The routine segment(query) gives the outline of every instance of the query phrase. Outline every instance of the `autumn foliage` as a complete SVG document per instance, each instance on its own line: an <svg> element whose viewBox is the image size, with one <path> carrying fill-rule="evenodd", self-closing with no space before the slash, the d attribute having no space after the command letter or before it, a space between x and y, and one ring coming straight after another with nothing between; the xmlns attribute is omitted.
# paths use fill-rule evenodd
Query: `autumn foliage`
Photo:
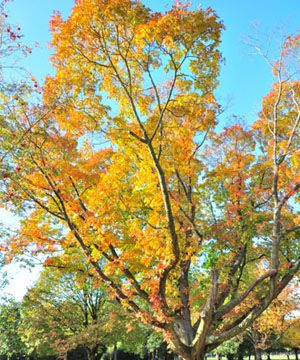
<svg viewBox="0 0 300 360"><path fill-rule="evenodd" d="M295 54L299 44L299 37L289 38L283 47L281 61L274 64L274 72L278 79L263 101L258 120L248 128L238 123L219 131L215 129L220 108L214 96L221 57L218 49L223 25L211 8L194 10L179 3L163 14L152 12L139 1L127 0L83 0L76 3L69 18L64 21L58 13L50 20L53 37L55 75L47 78L44 88L42 105L30 105L25 97L14 99L14 115L8 114L3 135L5 156L1 181L3 202L24 212L24 220L18 234L11 237L8 246L9 254L38 253L47 254L46 265L86 269L81 262L83 253L91 266L90 274L96 283L103 283L110 294L138 319L159 329L170 344L185 359L201 359L203 354L248 328L287 285L300 267L299 242L300 217L296 214L300 188L299 165L299 108L300 86L298 81L287 76L284 59Z"/></svg>

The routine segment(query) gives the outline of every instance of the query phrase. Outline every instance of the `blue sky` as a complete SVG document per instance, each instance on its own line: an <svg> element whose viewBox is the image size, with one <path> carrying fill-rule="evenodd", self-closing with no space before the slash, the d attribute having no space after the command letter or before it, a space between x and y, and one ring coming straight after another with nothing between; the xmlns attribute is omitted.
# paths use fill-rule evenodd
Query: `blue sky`
<svg viewBox="0 0 300 360"><path fill-rule="evenodd" d="M254 34L254 23L259 25L259 36L262 40L266 33L270 33L269 38L274 49L280 40L280 33L293 33L300 29L300 5L299 0L213 0L205 0L201 2L193 0L193 5L211 6L223 21L226 27L222 40L221 48L225 61L222 69L219 88L217 93L222 103L227 104L229 99L228 109L223 116L222 121L231 118L232 114L244 117L248 123L254 120L259 109L262 97L269 91L272 78L270 70L261 57L253 55L253 50L245 42L245 37ZM47 44L51 38L48 25L51 14L56 10L61 11L64 17L68 16L75 0L14 0L10 6L10 16L12 21L20 26L24 35L24 40L27 44L34 45L37 41L40 45L26 61L26 67L40 80L52 70L48 60L50 52ZM145 4L156 11L166 10L173 1L144 0Z"/></svg>
<svg viewBox="0 0 300 360"><path fill-rule="evenodd" d="M268 37L273 49L277 47L281 34L293 33L300 29L300 0L202 0L201 5L205 7L210 6L215 10L226 26L222 39L221 49L225 59L220 78L220 85L217 91L220 101L224 104L230 100L228 107L222 117L222 122L230 121L233 114L244 118L248 123L254 121L260 108L261 98L269 91L272 80L272 76L270 70L261 57L253 54L253 49L246 45L244 39L249 35L254 35L254 24L259 25L259 37L263 40L266 33L272 34ZM14 0L9 7L10 21L21 27L24 37L24 41L27 45L34 46L35 42L39 42L39 47L35 48L31 56L26 59L25 66L37 78L41 80L49 73L53 72L48 60L50 53L47 44L51 38L48 25L51 14L56 10L60 11L64 17L68 17L75 0ZM9 289L18 299L22 296L27 286L36 276L31 275L15 267L10 272L16 276ZM170 5L171 1L150 0L143 0L145 4L156 11L165 10ZM0 211L0 217L4 218L8 215ZM193 5L199 5L199 1L193 1Z"/></svg>

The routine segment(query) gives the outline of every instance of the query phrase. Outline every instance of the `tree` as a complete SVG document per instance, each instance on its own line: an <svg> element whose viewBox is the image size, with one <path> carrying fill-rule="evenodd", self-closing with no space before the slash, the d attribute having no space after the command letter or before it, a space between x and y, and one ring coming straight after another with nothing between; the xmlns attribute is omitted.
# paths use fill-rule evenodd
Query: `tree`
<svg viewBox="0 0 300 360"><path fill-rule="evenodd" d="M285 336L291 325L290 323L293 312L298 311L298 305L296 291L293 285L287 287L262 315L255 321L251 327L246 331L246 335L254 347L255 355L256 360L262 360L262 351L268 351L268 359L270 359L270 353L271 349L280 344L281 339Z"/></svg>
<svg viewBox="0 0 300 360"><path fill-rule="evenodd" d="M6 6L11 0L0 0L0 83L0 135L2 142L7 138L5 122L7 117L13 117L14 110L16 104L14 100L18 100L20 105L22 102L22 97L27 95L30 87L25 81L25 71L18 63L20 56L25 56L32 52L30 48L21 43L20 39L22 38L21 32L21 28L14 25L9 22L8 15L6 11ZM2 173L2 178L6 177L4 162L9 147L7 143L6 146L2 146L0 152L0 161ZM21 138L17 139L15 134L13 142L22 143L22 135L18 134ZM1 238L5 230L3 230L4 227L1 221ZM38 87L37 82L32 78L35 88ZM8 141L13 140L8 138ZM2 245L0 249L2 252ZM0 199L5 201L3 198Z"/></svg>
<svg viewBox="0 0 300 360"><path fill-rule="evenodd" d="M20 77L21 68L18 64L19 56L24 56L31 52L30 48L22 44L20 40L22 37L20 28L14 25L9 22L9 17L6 10L6 5L11 0L0 0L0 136L2 140L6 137L5 117L8 113L12 114L11 103L10 104L11 97L16 95L16 93L23 94L27 87L24 83L24 78ZM2 222L2 218L5 218L5 212L1 213L0 230L0 289L3 290L8 283L8 279L6 273L2 242L9 234L8 230L5 226L6 224ZM1 169L3 169L3 160L6 155L2 147L0 150L0 159ZM17 69L19 73L18 80L14 79ZM5 176L5 172L1 174L3 179Z"/></svg>
<svg viewBox="0 0 300 360"><path fill-rule="evenodd" d="M76 283L76 273L68 272L57 269L50 268L43 271L37 284L27 292L22 304L22 322L19 331L24 341L31 349L31 351L40 356L52 355L56 353L61 354L67 353L80 347L85 349L88 359L94 359L101 347L101 343L103 336L103 311L105 300L102 290L93 288L91 283L88 278L81 284Z"/></svg>
<svg viewBox="0 0 300 360"><path fill-rule="evenodd" d="M153 330L139 324L133 319L128 317L124 312L115 302L108 299L102 288L94 288L91 278L84 276L73 271L63 269L47 268L42 273L36 285L28 291L23 300L21 308L21 321L18 332L31 353L41 358L56 355L63 356L79 349L84 350L87 359L94 360L107 351L122 350L129 353L143 355L147 352L146 343L147 336Z"/></svg>
<svg viewBox="0 0 300 360"><path fill-rule="evenodd" d="M19 65L20 57L23 57L31 53L31 48L24 45L21 41L22 36L21 32L21 28L14 25L9 22L9 17L6 10L6 6L11 0L1 0L0 4L0 78L1 82L0 87L0 120L2 121L3 112L2 114L3 107L10 107L9 99L11 98L8 95L19 93L24 91L25 83L24 84L26 71Z"/></svg>
<svg viewBox="0 0 300 360"><path fill-rule="evenodd" d="M235 354L237 354L240 343L240 342L237 338L233 338L225 342L216 349L215 352L218 356L219 359L220 357L221 359L222 355L226 356L228 360L232 360L235 358Z"/></svg>
<svg viewBox="0 0 300 360"><path fill-rule="evenodd" d="M297 318L291 320L289 325L290 325L286 332L285 333L281 341L284 346L286 346L294 351L296 360L300 359L299 358L300 340L300 333L299 318Z"/></svg>
<svg viewBox="0 0 300 360"><path fill-rule="evenodd" d="M84 0L76 2L70 17L65 21L56 13L51 23L55 52L52 58L57 73L45 82L43 106L36 106L29 117L17 111L13 121L6 120L7 135L25 132L23 122L31 124L22 145L13 145L2 181L8 205L22 210L26 216L19 234L10 240L9 247L12 253L41 252L65 264L83 255L92 268L89 272L106 286L107 291L139 320L159 329L177 353L187 360L200 360L205 354L249 327L284 289L300 267L299 248L299 217L293 204L299 200L299 81L284 77L285 59L295 53L299 44L299 36L286 39L281 55L281 61L272 66L279 79L263 102L259 119L249 130L237 123L219 133L214 130L220 108L213 95L219 71L220 54L218 47L223 26L212 9L191 11L187 6L178 3L165 13L153 13L139 1L121 0Z"/></svg>
<svg viewBox="0 0 300 360"><path fill-rule="evenodd" d="M27 350L26 346L22 341L20 336L18 330L20 323L20 304L12 299L3 299L0 308L0 355L4 356L8 359L11 359L15 356L19 356L27 354Z"/></svg>
<svg viewBox="0 0 300 360"><path fill-rule="evenodd" d="M8 79L8 72L12 73L15 69L22 70L18 65L18 58L21 54L25 55L32 51L30 48L23 45L20 41L22 37L20 28L11 24L8 20L8 15L6 9L7 4L11 0L0 0L0 33L1 37L0 46L0 56L1 58L0 69L1 87L0 85L1 94L5 88L7 90L7 85L17 85L11 83Z"/></svg>

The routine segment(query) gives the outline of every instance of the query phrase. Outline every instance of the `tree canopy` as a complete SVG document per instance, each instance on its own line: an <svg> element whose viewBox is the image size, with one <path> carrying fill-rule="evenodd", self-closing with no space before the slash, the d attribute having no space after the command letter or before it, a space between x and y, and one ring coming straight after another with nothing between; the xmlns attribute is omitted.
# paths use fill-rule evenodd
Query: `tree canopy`
<svg viewBox="0 0 300 360"><path fill-rule="evenodd" d="M21 211L25 215L19 233L8 241L7 248L12 255L27 252L46 254L48 266L74 267L94 278L95 284L104 284L108 293L141 321L157 328L178 354L187 360L200 360L206 351L212 350L250 326L283 290L299 269L299 215L297 209L300 189L299 158L300 85L290 68L299 48L300 35L286 38L278 62L272 63L275 80L271 90L262 101L262 109L256 122L248 126L237 123L222 129L216 127L218 115L221 109L214 96L221 58L218 48L223 24L211 8L193 10L179 2L164 13L153 12L139 1L129 0L77 0L69 18L64 21L58 13L51 19L54 53L52 60L56 73L45 81L42 104L32 103L23 96L12 97L13 113L6 108L1 137L4 157L1 182L2 200L9 208ZM88 271L81 260L83 255L89 265Z"/></svg>

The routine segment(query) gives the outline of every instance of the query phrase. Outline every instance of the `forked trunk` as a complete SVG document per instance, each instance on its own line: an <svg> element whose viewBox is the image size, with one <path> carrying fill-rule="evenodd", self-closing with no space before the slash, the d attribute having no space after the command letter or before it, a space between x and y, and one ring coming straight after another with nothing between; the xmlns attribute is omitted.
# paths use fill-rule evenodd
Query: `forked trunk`
<svg viewBox="0 0 300 360"><path fill-rule="evenodd" d="M206 347L206 340L208 331L211 324L210 322L211 320L210 316L212 311L203 310L195 330L193 327L189 318L188 313L184 318L183 316L176 319L172 326L168 328L169 332L168 333L174 349L178 356L181 356L181 360L204 360L208 349ZM214 294L209 297L214 298Z"/></svg>

